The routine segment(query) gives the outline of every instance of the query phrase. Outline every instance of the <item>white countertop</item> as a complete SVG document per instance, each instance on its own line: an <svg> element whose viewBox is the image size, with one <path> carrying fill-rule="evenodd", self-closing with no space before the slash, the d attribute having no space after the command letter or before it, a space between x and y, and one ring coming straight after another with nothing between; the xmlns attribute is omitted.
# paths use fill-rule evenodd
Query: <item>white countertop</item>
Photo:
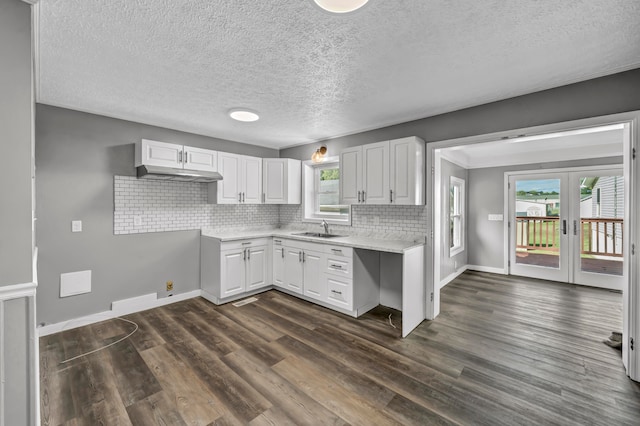
<svg viewBox="0 0 640 426"><path fill-rule="evenodd" d="M276 237L302 241L327 244L394 253L402 253L416 247L425 245L424 236L417 235L415 240L386 238L377 238L370 236L366 236L356 235L328 238L304 236L293 234L304 232L304 230L296 230L271 228L269 229L256 229L225 231L213 229L202 229L201 234L204 237L212 238L220 240L221 242L268 237Z"/></svg>

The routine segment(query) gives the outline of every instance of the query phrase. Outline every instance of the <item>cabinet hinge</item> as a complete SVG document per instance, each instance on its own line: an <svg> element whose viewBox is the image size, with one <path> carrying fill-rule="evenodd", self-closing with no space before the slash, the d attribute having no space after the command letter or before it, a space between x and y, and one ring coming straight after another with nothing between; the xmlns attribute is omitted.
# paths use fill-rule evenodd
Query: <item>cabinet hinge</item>
<svg viewBox="0 0 640 426"><path fill-rule="evenodd" d="M430 301L433 302L434 298L434 294L432 291L430 294Z"/></svg>
<svg viewBox="0 0 640 426"><path fill-rule="evenodd" d="M432 165L431 170L431 174L434 175L435 173L435 169Z"/></svg>
<svg viewBox="0 0 640 426"><path fill-rule="evenodd" d="M631 254L634 255L635 255L635 244L631 244Z"/></svg>

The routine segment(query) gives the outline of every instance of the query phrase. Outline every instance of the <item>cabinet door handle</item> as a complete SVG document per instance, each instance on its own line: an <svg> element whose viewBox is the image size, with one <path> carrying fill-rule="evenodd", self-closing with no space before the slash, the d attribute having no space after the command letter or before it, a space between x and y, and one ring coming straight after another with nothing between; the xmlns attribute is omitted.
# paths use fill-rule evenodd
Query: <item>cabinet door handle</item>
<svg viewBox="0 0 640 426"><path fill-rule="evenodd" d="M178 153L178 163L182 163L182 159L183 153L184 152L180 151Z"/></svg>
<svg viewBox="0 0 640 426"><path fill-rule="evenodd" d="M246 200L246 196L244 195L246 195L244 191L242 194L242 195L243 200L241 201L245 202Z"/></svg>
<svg viewBox="0 0 640 426"><path fill-rule="evenodd" d="M567 233L567 222L568 221L564 220L562 222L562 232L565 236Z"/></svg>
<svg viewBox="0 0 640 426"><path fill-rule="evenodd" d="M281 250L281 256L284 260L285 256L285 251L283 247Z"/></svg>
<svg viewBox="0 0 640 426"><path fill-rule="evenodd" d="M364 203L366 200L366 193L363 189L362 194L362 202Z"/></svg>
<svg viewBox="0 0 640 426"><path fill-rule="evenodd" d="M243 249L243 260L246 260L246 249Z"/></svg>
<svg viewBox="0 0 640 426"><path fill-rule="evenodd" d="M266 198L266 194L264 192L262 195L262 203L265 203Z"/></svg>
<svg viewBox="0 0 640 426"><path fill-rule="evenodd" d="M239 192L239 200L237 201L242 202L242 194L243 193Z"/></svg>
<svg viewBox="0 0 640 426"><path fill-rule="evenodd" d="M342 292L340 291L335 290L331 290L331 292L335 294L342 295Z"/></svg>
<svg viewBox="0 0 640 426"><path fill-rule="evenodd" d="M393 191L394 190L390 189L390 203L393 203Z"/></svg>
<svg viewBox="0 0 640 426"><path fill-rule="evenodd" d="M361 201L361 191L356 192L358 193L358 203L362 202Z"/></svg>
<svg viewBox="0 0 640 426"><path fill-rule="evenodd" d="M577 222L575 219L573 222L573 231L574 235L578 236L578 227Z"/></svg>
<svg viewBox="0 0 640 426"><path fill-rule="evenodd" d="M303 263L306 262L306 254L303 250L302 255L302 261Z"/></svg>
<svg viewBox="0 0 640 426"><path fill-rule="evenodd" d="M302 253L303 252L299 251L299 262L302 262Z"/></svg>
<svg viewBox="0 0 640 426"><path fill-rule="evenodd" d="M247 253L247 260L250 260L250 255L251 251L250 249L246 249Z"/></svg>

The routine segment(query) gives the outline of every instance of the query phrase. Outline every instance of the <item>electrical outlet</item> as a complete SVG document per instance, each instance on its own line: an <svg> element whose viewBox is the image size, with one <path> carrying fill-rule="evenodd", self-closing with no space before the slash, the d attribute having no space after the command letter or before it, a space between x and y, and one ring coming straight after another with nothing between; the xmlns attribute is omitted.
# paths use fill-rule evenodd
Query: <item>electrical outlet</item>
<svg viewBox="0 0 640 426"><path fill-rule="evenodd" d="M172 291L174 286L174 285L173 281L167 281L166 284L166 291Z"/></svg>

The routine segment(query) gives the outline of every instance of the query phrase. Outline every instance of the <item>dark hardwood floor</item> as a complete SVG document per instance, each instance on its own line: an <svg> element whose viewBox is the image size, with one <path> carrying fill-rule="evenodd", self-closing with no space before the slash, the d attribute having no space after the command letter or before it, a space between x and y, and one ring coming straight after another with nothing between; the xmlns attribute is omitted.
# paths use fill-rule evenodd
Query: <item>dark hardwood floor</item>
<svg viewBox="0 0 640 426"><path fill-rule="evenodd" d="M241 307L217 306L198 298L127 316L141 327L132 337L103 351L60 365L61 361L117 340L130 332L134 326L116 319L40 338L42 425L104 425L347 424L375 425L384 424L480 424L637 425L640 417L640 386L626 378L618 351L601 343L612 331L621 329L621 295L604 290L468 271L443 289L441 315L434 321L422 323L407 339L401 339L399 312L380 307L356 320L275 291L259 294L258 301Z"/></svg>

